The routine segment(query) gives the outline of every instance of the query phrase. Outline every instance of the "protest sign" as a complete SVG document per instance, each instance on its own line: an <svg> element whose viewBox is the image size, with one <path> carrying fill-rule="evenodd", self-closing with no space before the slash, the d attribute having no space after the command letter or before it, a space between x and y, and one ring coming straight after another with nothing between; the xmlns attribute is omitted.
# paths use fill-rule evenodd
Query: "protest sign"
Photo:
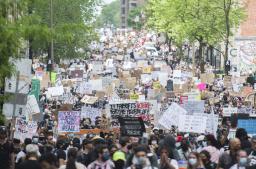
<svg viewBox="0 0 256 169"><path fill-rule="evenodd" d="M182 106L188 113L189 114L200 114L204 113L205 109L205 101L203 100L201 101L184 101L182 105Z"/></svg>
<svg viewBox="0 0 256 169"><path fill-rule="evenodd" d="M232 114L237 113L238 113L238 108L236 107L223 107L223 116L226 117L230 117Z"/></svg>
<svg viewBox="0 0 256 169"><path fill-rule="evenodd" d="M174 126L178 126L179 122L179 114L185 114L187 113L185 109L184 109L176 103L172 103L172 105L164 112L162 117L158 121L160 125L161 125L167 129L171 129L173 125Z"/></svg>
<svg viewBox="0 0 256 169"><path fill-rule="evenodd" d="M137 137L141 137L146 131L142 118L136 117L121 117L117 120L119 120L120 126L120 130L121 136Z"/></svg>
<svg viewBox="0 0 256 169"><path fill-rule="evenodd" d="M102 79L95 79L93 80L89 80L90 85L94 88L92 89L98 91L96 90L100 91L103 90Z"/></svg>
<svg viewBox="0 0 256 169"><path fill-rule="evenodd" d="M29 120L29 116L30 116L35 113L40 113L40 110L36 99L34 95L28 95L27 98L27 103L25 109L25 111L26 119Z"/></svg>
<svg viewBox="0 0 256 169"><path fill-rule="evenodd" d="M166 87L167 91L173 91L173 80L169 79L168 81L167 79L167 86Z"/></svg>
<svg viewBox="0 0 256 169"><path fill-rule="evenodd" d="M208 133L212 134L216 136L217 134L218 124L219 120L219 116L211 113L212 114L208 114L206 115L207 117L206 132L207 133Z"/></svg>
<svg viewBox="0 0 256 169"><path fill-rule="evenodd" d="M138 100L139 98L139 94L135 93L131 93L133 94L130 94L130 100Z"/></svg>
<svg viewBox="0 0 256 169"><path fill-rule="evenodd" d="M203 82L209 84L213 84L215 77L216 76L212 73L204 73L200 75L201 82Z"/></svg>
<svg viewBox="0 0 256 169"><path fill-rule="evenodd" d="M129 89L134 89L135 85L136 87L137 80L136 82L136 77L128 77L130 78L126 78L124 79L125 83L125 86Z"/></svg>
<svg viewBox="0 0 256 169"><path fill-rule="evenodd" d="M64 90L63 86L59 86L61 87L50 87L46 90L48 90L47 93L49 96L56 97L54 96L59 96L63 95L64 91Z"/></svg>
<svg viewBox="0 0 256 169"><path fill-rule="evenodd" d="M72 79L82 79L83 77L83 72L85 71L81 70L74 70L72 71L71 71L70 75Z"/></svg>
<svg viewBox="0 0 256 169"><path fill-rule="evenodd" d="M98 99L98 97L96 97L85 95L81 100L82 103L89 104L94 104Z"/></svg>
<svg viewBox="0 0 256 169"><path fill-rule="evenodd" d="M232 85L232 76L225 76L224 79L223 84L224 82L224 87L231 87Z"/></svg>
<svg viewBox="0 0 256 169"><path fill-rule="evenodd" d="M25 121L24 119L18 118L16 120L15 127L14 138L20 139L23 142L25 138L32 138L35 134L36 136L37 128L37 122L35 121Z"/></svg>
<svg viewBox="0 0 256 169"><path fill-rule="evenodd" d="M254 118L250 118L246 119L238 119L237 127L240 128L244 128L247 132L248 134L252 134L252 135L256 134L256 119Z"/></svg>
<svg viewBox="0 0 256 169"><path fill-rule="evenodd" d="M41 70L37 71L35 71L35 78L40 80L41 82L43 80L44 72Z"/></svg>
<svg viewBox="0 0 256 169"><path fill-rule="evenodd" d="M141 81L143 84L147 84L152 80L152 76L148 74L141 74Z"/></svg>
<svg viewBox="0 0 256 169"><path fill-rule="evenodd" d="M188 96L188 101L196 101L201 100L201 96L200 92L190 92L188 93L184 93L184 96Z"/></svg>
<svg viewBox="0 0 256 169"><path fill-rule="evenodd" d="M40 80L36 79L32 79L31 86L31 90L29 94L30 95L34 95L37 101L39 101L40 89Z"/></svg>
<svg viewBox="0 0 256 169"><path fill-rule="evenodd" d="M59 112L58 115L58 132L79 132L80 130L80 112L74 111L62 111L64 112Z"/></svg>
<svg viewBox="0 0 256 169"><path fill-rule="evenodd" d="M119 125L117 119L120 117L141 117L144 121L148 121L149 119L149 103L145 102L131 102L133 101L127 102L123 102L123 101L121 102L116 102L110 103L110 113L112 120L112 126L114 127L118 127Z"/></svg>
<svg viewBox="0 0 256 169"><path fill-rule="evenodd" d="M206 132L207 118L206 116L198 115L193 115L181 114L179 115L178 128L179 132L183 132L198 133L204 133Z"/></svg>
<svg viewBox="0 0 256 169"><path fill-rule="evenodd" d="M246 106L238 108L237 113L242 114L252 114L253 109L252 106Z"/></svg>
<svg viewBox="0 0 256 169"><path fill-rule="evenodd" d="M93 123L95 122L96 117L101 117L101 113L100 109L86 106L83 106L81 109L81 118L90 118Z"/></svg>
<svg viewBox="0 0 256 169"><path fill-rule="evenodd" d="M148 67L143 67L142 72L144 74L150 74L152 71L152 67L150 66L146 66Z"/></svg>
<svg viewBox="0 0 256 169"><path fill-rule="evenodd" d="M155 81L154 83L153 81L153 89L161 89L161 85L159 81Z"/></svg>
<svg viewBox="0 0 256 169"><path fill-rule="evenodd" d="M168 73L166 72L159 72L158 75L158 79L161 85L165 87L166 85L167 87Z"/></svg>
<svg viewBox="0 0 256 169"><path fill-rule="evenodd" d="M247 87L243 87L242 90L242 96L245 97L253 92L253 87L245 86Z"/></svg>

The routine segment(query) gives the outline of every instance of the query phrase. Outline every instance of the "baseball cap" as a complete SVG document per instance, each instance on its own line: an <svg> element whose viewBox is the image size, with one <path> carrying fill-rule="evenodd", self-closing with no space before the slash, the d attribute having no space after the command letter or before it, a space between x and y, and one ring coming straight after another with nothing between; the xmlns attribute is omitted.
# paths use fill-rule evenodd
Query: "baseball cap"
<svg viewBox="0 0 256 169"><path fill-rule="evenodd" d="M125 153L121 151L118 151L114 153L113 156L113 161L118 161L119 160L126 161L125 154Z"/></svg>

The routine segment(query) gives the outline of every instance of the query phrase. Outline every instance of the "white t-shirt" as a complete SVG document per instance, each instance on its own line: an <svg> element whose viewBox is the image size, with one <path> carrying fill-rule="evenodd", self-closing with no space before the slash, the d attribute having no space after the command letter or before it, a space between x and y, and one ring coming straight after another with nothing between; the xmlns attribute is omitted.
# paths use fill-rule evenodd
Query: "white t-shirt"
<svg viewBox="0 0 256 169"><path fill-rule="evenodd" d="M171 165L175 167L175 169L179 169L178 162L174 159L169 159ZM158 164L160 164L160 158L158 161Z"/></svg>
<svg viewBox="0 0 256 169"><path fill-rule="evenodd" d="M239 166L238 168L238 164L233 165L230 169L246 169L246 167L243 167Z"/></svg>

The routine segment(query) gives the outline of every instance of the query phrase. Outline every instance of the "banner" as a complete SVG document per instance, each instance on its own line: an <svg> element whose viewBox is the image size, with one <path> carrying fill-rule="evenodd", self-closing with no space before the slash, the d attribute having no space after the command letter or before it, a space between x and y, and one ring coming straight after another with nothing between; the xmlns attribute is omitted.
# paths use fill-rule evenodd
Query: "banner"
<svg viewBox="0 0 256 169"><path fill-rule="evenodd" d="M250 118L248 119L238 119L237 127L240 128L244 128L247 132L248 134L252 134L252 135L256 134L256 119Z"/></svg>
<svg viewBox="0 0 256 169"><path fill-rule="evenodd" d="M149 110L150 106L149 103L145 102L132 102L128 103L111 103L110 106L110 113L112 120L112 126L115 127L119 127L119 124L117 119L121 117L140 117L142 118L144 122L150 120L149 117Z"/></svg>
<svg viewBox="0 0 256 169"><path fill-rule="evenodd" d="M25 138L32 138L35 134L36 136L37 128L37 122L35 121L26 121L20 118L17 118L16 120L15 127L14 138L15 138L22 140L20 141L23 142Z"/></svg>
<svg viewBox="0 0 256 169"><path fill-rule="evenodd" d="M141 137L146 131L142 118L136 117L121 117L117 120L119 120L120 126L120 130L121 136L137 137Z"/></svg>
<svg viewBox="0 0 256 169"><path fill-rule="evenodd" d="M80 112L74 111L68 111L64 112L59 112L58 115L58 132L79 132L80 130Z"/></svg>

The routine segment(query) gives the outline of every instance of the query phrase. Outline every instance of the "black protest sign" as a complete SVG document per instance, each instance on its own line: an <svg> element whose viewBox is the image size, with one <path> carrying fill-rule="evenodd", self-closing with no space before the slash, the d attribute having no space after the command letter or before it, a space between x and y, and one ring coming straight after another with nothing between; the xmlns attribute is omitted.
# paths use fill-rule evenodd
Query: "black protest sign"
<svg viewBox="0 0 256 169"><path fill-rule="evenodd" d="M112 126L115 127L119 127L118 122L118 118L121 117L140 117L145 121L149 121L149 103L147 102L134 102L130 103L120 103L110 104L110 112L112 120Z"/></svg>
<svg viewBox="0 0 256 169"><path fill-rule="evenodd" d="M120 126L120 130L121 136L137 137L141 137L146 131L144 124L143 119L139 117L120 117L119 120Z"/></svg>
<svg viewBox="0 0 256 169"><path fill-rule="evenodd" d="M167 91L173 91L173 82L170 78L167 82L167 86L166 87Z"/></svg>

